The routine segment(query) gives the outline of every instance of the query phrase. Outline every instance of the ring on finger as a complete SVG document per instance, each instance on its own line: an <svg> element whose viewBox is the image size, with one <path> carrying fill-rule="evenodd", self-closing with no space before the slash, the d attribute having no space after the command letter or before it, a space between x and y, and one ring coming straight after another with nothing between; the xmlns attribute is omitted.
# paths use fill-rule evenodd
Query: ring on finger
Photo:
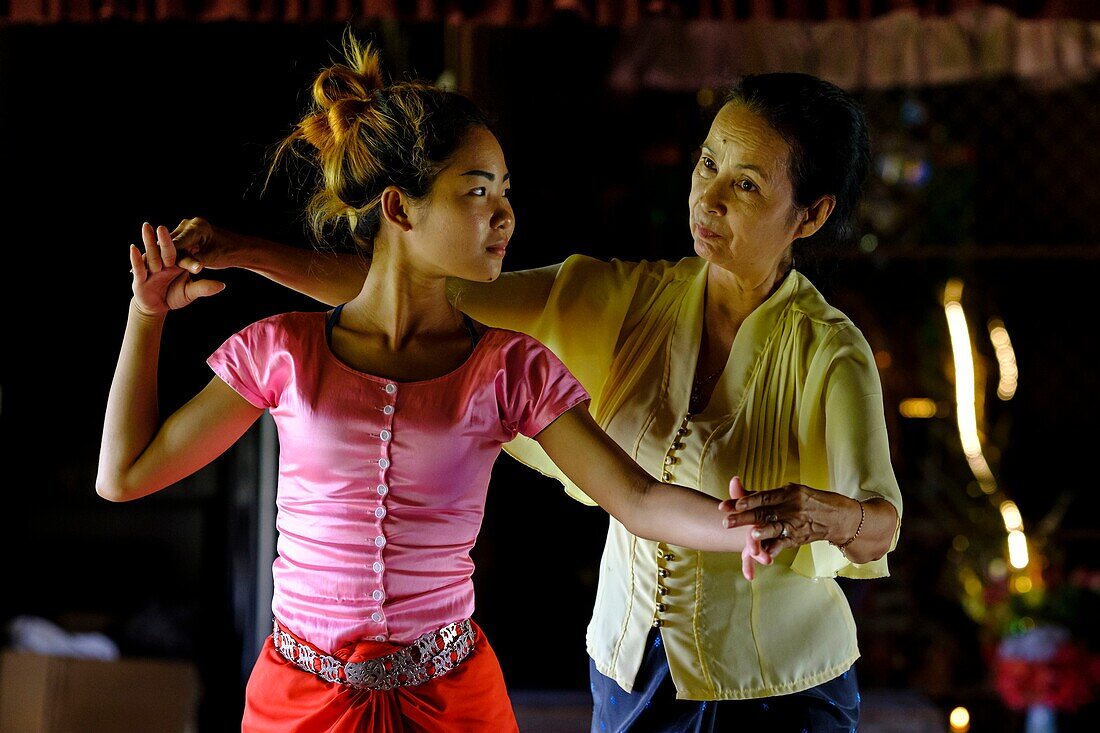
<svg viewBox="0 0 1100 733"><path fill-rule="evenodd" d="M765 523L774 523L779 519L775 513L768 513L765 518Z"/></svg>

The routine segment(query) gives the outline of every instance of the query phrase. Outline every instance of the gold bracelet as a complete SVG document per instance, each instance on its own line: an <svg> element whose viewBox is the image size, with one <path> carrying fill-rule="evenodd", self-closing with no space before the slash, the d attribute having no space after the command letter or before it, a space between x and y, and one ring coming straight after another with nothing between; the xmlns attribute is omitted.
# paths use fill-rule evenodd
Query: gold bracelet
<svg viewBox="0 0 1100 733"><path fill-rule="evenodd" d="M861 511L861 517L855 533L846 541L842 544L834 545L842 554L846 558L848 558L845 548L855 541L860 534L865 521L865 509L862 501L857 501Z"/></svg>

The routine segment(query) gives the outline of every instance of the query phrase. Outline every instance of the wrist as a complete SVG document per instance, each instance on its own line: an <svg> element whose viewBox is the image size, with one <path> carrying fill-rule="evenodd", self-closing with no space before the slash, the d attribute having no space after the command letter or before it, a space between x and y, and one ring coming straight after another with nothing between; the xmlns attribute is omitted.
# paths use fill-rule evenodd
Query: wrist
<svg viewBox="0 0 1100 733"><path fill-rule="evenodd" d="M828 541L839 549L847 556L846 549L859 537L863 530L866 518L866 509L863 503L857 500L846 497L846 501L855 504L850 508L859 511L850 513L845 512L851 519L843 524L846 528Z"/></svg>
<svg viewBox="0 0 1100 733"><path fill-rule="evenodd" d="M161 312L151 311L141 305L136 298L131 298L130 311L132 317L138 321L150 325L159 325L163 323L167 314L167 310Z"/></svg>

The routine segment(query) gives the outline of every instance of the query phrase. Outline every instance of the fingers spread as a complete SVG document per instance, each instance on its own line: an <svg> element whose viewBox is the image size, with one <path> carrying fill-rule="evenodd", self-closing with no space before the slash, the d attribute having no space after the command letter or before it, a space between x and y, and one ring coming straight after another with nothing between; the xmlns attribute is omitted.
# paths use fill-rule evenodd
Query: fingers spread
<svg viewBox="0 0 1100 733"><path fill-rule="evenodd" d="M163 269L163 262L161 258L160 249L155 232L151 224L147 222L142 225L142 238L145 250L146 265L150 273L156 273Z"/></svg>
<svg viewBox="0 0 1100 733"><path fill-rule="evenodd" d="M135 244L129 244L129 256L131 264L131 271L136 282L143 282L147 277L146 267L140 250Z"/></svg>
<svg viewBox="0 0 1100 733"><path fill-rule="evenodd" d="M176 250L175 245L166 227L160 226L156 230L157 240L162 261L165 267L174 267L176 263Z"/></svg>

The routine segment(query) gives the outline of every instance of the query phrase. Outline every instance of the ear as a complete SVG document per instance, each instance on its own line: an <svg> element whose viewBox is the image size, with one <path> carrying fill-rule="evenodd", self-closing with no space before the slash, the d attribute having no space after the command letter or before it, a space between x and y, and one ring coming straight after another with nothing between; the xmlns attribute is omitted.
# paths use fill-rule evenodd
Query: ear
<svg viewBox="0 0 1100 733"><path fill-rule="evenodd" d="M400 231L407 232L413 227L410 216L410 201L402 191L394 186L389 186L382 192L379 205L382 219L397 227Z"/></svg>
<svg viewBox="0 0 1100 733"><path fill-rule="evenodd" d="M836 200L834 196L823 196L800 214L800 221L793 238L806 238L817 232L825 223L835 208Z"/></svg>

